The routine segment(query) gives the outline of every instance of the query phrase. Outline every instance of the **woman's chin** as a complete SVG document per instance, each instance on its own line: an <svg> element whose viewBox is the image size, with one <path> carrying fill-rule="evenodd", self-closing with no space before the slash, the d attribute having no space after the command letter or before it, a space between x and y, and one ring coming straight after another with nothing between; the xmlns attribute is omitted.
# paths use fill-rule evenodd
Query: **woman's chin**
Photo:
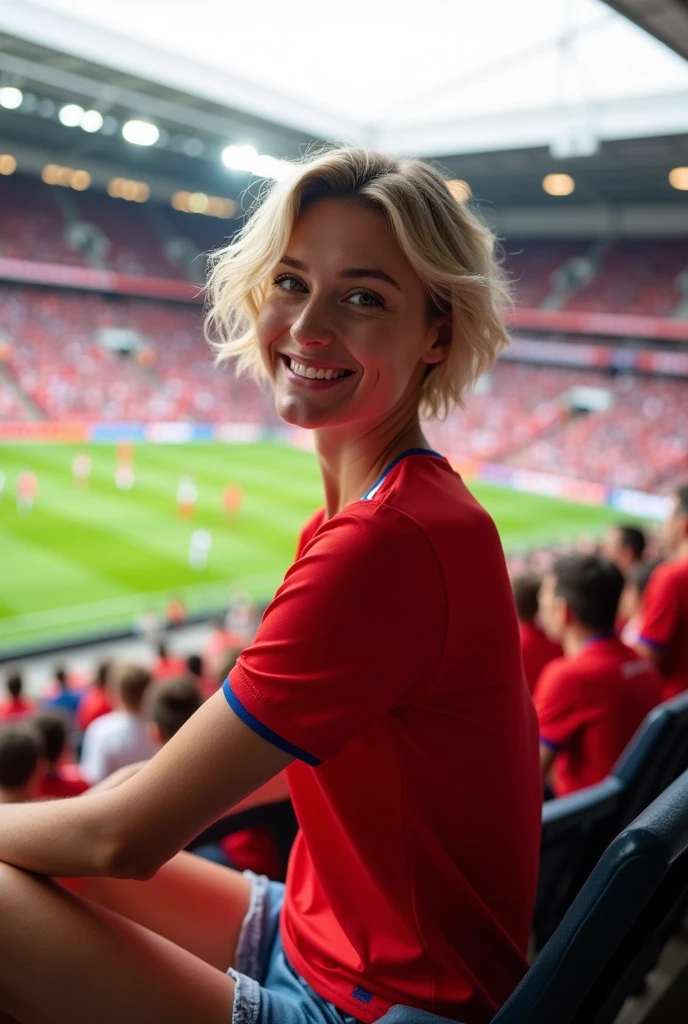
<svg viewBox="0 0 688 1024"><path fill-rule="evenodd" d="M318 409L311 403L289 396L276 396L275 407L278 414L285 423L305 429L315 429L331 425L334 417L325 409Z"/></svg>

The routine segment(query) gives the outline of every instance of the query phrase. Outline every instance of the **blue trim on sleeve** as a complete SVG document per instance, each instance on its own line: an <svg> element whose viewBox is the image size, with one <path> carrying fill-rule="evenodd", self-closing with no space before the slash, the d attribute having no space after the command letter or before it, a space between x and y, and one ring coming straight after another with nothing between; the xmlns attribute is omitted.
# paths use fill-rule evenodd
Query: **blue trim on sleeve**
<svg viewBox="0 0 688 1024"><path fill-rule="evenodd" d="M659 643L648 638L644 634L639 634L638 640L647 646L656 650L663 650L666 645Z"/></svg>
<svg viewBox="0 0 688 1024"><path fill-rule="evenodd" d="M540 737L540 743L545 746L556 752L558 752L562 749L560 745L541 736Z"/></svg>
<svg viewBox="0 0 688 1024"><path fill-rule="evenodd" d="M229 705L237 716L254 732L278 748L309 765L315 767L321 765L322 761L286 740L262 723L246 709L231 688L229 675L222 686L222 691Z"/></svg>

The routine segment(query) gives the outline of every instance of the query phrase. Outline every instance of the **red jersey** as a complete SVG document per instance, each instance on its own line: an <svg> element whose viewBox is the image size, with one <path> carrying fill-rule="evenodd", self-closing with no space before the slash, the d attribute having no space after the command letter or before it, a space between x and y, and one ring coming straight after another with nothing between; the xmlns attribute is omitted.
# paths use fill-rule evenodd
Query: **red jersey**
<svg viewBox="0 0 688 1024"><path fill-rule="evenodd" d="M99 687L92 687L85 691L78 704L75 721L78 728L83 732L94 721L99 717L113 710L113 706L105 691Z"/></svg>
<svg viewBox="0 0 688 1024"><path fill-rule="evenodd" d="M5 703L0 705L0 719L13 719L15 720L27 717L33 713L35 705L32 701L28 701L21 697L12 697Z"/></svg>
<svg viewBox="0 0 688 1024"><path fill-rule="evenodd" d="M61 798L77 796L89 789L89 784L83 779L76 765L62 765L47 773L41 781L39 789L39 798Z"/></svg>
<svg viewBox="0 0 688 1024"><path fill-rule="evenodd" d="M186 675L187 671L186 662L184 658L177 656L170 656L165 658L158 657L154 663L151 672L152 677L156 681L172 678L182 675Z"/></svg>
<svg viewBox="0 0 688 1024"><path fill-rule="evenodd" d="M295 561L263 619L253 645L244 651L223 688L228 702L245 724L297 758L286 771L300 829L290 861L280 928L287 958L318 994L364 1022L373 1021L400 1002L478 1024L489 1021L523 975L537 879L542 795L536 719L523 674L515 607L497 530L445 459L432 452L417 450L400 455L365 496L328 520L320 510L304 530Z"/></svg>
<svg viewBox="0 0 688 1024"><path fill-rule="evenodd" d="M657 566L651 576L644 595L640 617L639 638L641 642L651 647L666 651L666 666L662 668L663 688L663 699L669 699L688 689L688 557L679 560L663 563Z"/></svg>
<svg viewBox="0 0 688 1024"><path fill-rule="evenodd" d="M241 871L250 870L257 874L263 874L272 879L279 879L283 869L280 863L279 853L273 836L269 828L262 826L257 826L250 828L244 829L223 838L219 843L234 868Z"/></svg>
<svg viewBox="0 0 688 1024"><path fill-rule="evenodd" d="M537 681L544 666L551 661L563 655L563 651L559 643L551 640L537 624L519 622L522 655L526 679L530 693L534 692Z"/></svg>
<svg viewBox="0 0 688 1024"><path fill-rule="evenodd" d="M594 784L605 778L645 717L661 700L661 680L654 667L615 637L591 639L575 656L561 658L549 663L542 672L534 698L540 726L541 742L559 752L554 769L554 791L558 797Z"/></svg>

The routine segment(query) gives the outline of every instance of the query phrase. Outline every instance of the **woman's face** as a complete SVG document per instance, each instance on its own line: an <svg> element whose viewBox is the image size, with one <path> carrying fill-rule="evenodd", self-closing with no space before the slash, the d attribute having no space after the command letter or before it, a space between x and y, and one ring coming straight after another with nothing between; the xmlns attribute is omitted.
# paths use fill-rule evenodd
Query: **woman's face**
<svg viewBox="0 0 688 1024"><path fill-rule="evenodd" d="M309 428L356 424L372 426L395 419L404 409L416 410L426 366L443 359L447 349L441 342L441 320L428 317L426 291L379 215L352 201L330 199L316 202L298 218L284 256L271 275L256 329L262 359L273 385L277 411L285 421Z"/></svg>

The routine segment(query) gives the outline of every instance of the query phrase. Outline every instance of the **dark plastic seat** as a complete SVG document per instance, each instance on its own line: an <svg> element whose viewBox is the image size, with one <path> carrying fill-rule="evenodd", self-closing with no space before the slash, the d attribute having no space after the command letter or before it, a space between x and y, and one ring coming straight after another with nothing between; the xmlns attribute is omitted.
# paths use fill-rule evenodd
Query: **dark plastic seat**
<svg viewBox="0 0 688 1024"><path fill-rule="evenodd" d="M688 693L657 706L645 719L612 770L610 776L600 784L563 798L547 802L543 808L540 873L533 929L536 949L540 949L553 933L585 880L607 846L618 833L688 767Z"/></svg>
<svg viewBox="0 0 688 1024"><path fill-rule="evenodd" d="M511 997L493 1019L494 1024L612 1024L626 998L636 990L667 938L677 926L688 906L688 771L683 774L624 830L605 852L556 931ZM416 1009L396 1006L380 1020L386 1024L438 1024L444 1019Z"/></svg>

